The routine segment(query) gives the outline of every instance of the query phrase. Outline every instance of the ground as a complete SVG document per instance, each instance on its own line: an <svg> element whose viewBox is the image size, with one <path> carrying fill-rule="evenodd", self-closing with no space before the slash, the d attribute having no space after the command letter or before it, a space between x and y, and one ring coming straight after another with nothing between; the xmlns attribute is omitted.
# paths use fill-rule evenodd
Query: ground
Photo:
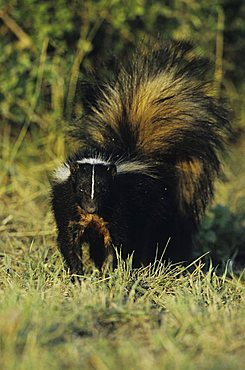
<svg viewBox="0 0 245 370"><path fill-rule="evenodd" d="M1 349L0 368L6 370L47 369L135 369L230 369L238 370L244 368L245 358L245 336L244 276L242 272L232 275L226 269L218 276L210 261L204 267L199 259L188 269L180 265L170 265L166 263L157 263L145 268L132 270L130 259L126 262L119 260L118 268L113 271L109 269L102 273L89 267L84 276L79 281L72 283L56 245L56 230L49 204L49 185L48 176L55 165L54 160L47 161L48 153L45 154L45 161L37 160L40 153L37 143L31 148L30 142L23 142L23 147L14 158L9 154L17 153L16 148L9 145L8 134L6 134L2 152L4 181L1 186L0 251L0 343Z"/></svg>

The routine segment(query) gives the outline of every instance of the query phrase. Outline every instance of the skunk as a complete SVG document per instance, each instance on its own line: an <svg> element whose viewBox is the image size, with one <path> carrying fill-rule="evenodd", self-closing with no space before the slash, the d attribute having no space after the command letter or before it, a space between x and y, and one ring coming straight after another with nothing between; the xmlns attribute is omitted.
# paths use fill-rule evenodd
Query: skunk
<svg viewBox="0 0 245 370"><path fill-rule="evenodd" d="M99 232L99 227L83 227L83 232L79 229L86 217L81 222L81 215L91 215L95 225L101 222L108 232L110 244L120 248L123 259L133 252L133 265L137 267L152 262L164 252L164 258L175 262L188 260L191 256L193 237L206 208L213 196L213 183L220 171L220 154L224 149L230 125L228 111L213 95L209 84L203 79L206 69L203 59L194 57L187 43L177 43L148 51L140 50L122 66L120 65L105 78L97 76L93 81L83 84L84 94L84 115L73 124L71 135L78 143L79 149L68 158L66 162L54 171L52 189L52 206L58 229L58 245L71 272L76 273L83 273L81 244L86 241L90 246L90 256L100 269L110 249L106 244L103 232Z"/></svg>

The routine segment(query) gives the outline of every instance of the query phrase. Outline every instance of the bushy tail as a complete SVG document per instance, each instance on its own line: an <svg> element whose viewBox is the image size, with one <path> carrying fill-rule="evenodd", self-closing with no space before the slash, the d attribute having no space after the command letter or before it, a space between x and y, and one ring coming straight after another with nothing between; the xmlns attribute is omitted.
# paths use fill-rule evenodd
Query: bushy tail
<svg viewBox="0 0 245 370"><path fill-rule="evenodd" d="M88 86L87 114L76 123L73 134L78 139L81 146L94 148L105 153L139 159L144 159L158 164L164 162L174 167L175 175L178 179L178 198L183 212L188 212L191 208L197 219L205 208L213 189L213 180L220 168L219 152L223 149L227 133L229 129L229 121L227 112L214 97L209 85L202 79L206 69L204 60L193 57L188 44L180 43L174 46L168 46L160 50L152 50L149 54L142 51L135 54L131 61L125 66L120 68L112 77L105 81L102 79Z"/></svg>

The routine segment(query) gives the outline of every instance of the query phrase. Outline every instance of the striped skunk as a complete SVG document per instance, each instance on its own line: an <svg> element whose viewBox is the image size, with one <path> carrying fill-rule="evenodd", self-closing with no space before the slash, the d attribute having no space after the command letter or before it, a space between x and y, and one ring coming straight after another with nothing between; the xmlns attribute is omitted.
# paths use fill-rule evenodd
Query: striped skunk
<svg viewBox="0 0 245 370"><path fill-rule="evenodd" d="M193 56L187 43L179 43L158 49L154 46L151 52L138 51L125 65L119 67L108 77L97 77L90 82L83 84L84 116L73 125L71 136L77 140L80 149L69 157L66 162L55 170L52 187L52 206L58 229L58 245L71 272L82 273L82 242L88 242L90 246L90 254L96 265L101 268L110 248L105 245L105 236L99 229L107 230L111 244L121 248L122 257L125 258L133 252L133 263L135 267L148 263L161 256L167 245L164 258L175 262L188 260L191 255L193 237L203 214L213 195L213 183L220 170L220 153L224 148L229 127L229 116L226 110L211 93L209 84L203 80L206 68L202 59ZM90 222L86 221L89 214Z"/></svg>

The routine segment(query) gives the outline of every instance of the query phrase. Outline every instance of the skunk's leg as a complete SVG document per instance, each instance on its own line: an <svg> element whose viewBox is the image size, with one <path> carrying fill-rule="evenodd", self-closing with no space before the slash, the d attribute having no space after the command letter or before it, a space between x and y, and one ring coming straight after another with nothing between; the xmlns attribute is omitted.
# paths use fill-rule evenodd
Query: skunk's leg
<svg viewBox="0 0 245 370"><path fill-rule="evenodd" d="M82 243L84 242L81 237L78 229L73 226L75 225L71 225L65 230L59 231L57 240L58 242L59 248L64 258L65 262L70 270L72 274L83 274L82 253Z"/></svg>

